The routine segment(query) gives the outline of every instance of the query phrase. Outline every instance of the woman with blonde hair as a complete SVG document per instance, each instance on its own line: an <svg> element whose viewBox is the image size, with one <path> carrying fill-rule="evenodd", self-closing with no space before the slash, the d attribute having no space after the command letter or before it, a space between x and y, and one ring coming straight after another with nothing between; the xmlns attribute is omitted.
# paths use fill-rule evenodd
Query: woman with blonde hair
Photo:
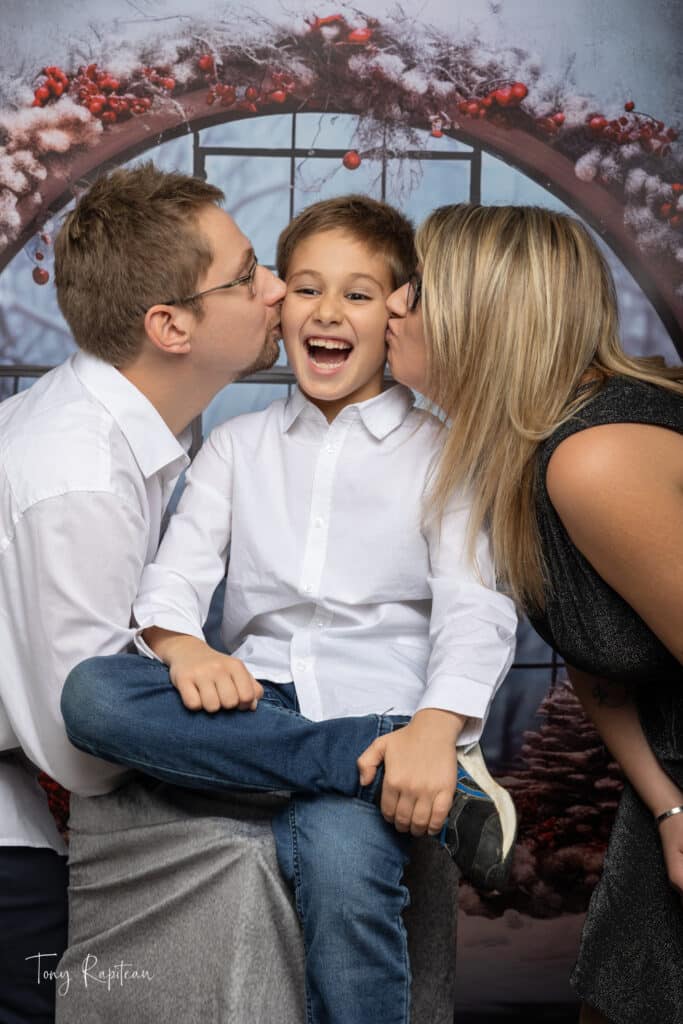
<svg viewBox="0 0 683 1024"><path fill-rule="evenodd" d="M417 232L418 272L389 298L388 358L395 379L424 393L444 414L444 441L427 515L441 515L452 491L466 486L474 497L470 537L486 524L501 581L538 631L565 659L576 694L627 778L601 878L591 902L572 983L584 1002L580 1020L623 1024L683 1024L683 432L683 367L666 368L661 360L630 358L620 347L614 287L609 270L586 229L573 218L539 208L456 205L435 210Z"/></svg>

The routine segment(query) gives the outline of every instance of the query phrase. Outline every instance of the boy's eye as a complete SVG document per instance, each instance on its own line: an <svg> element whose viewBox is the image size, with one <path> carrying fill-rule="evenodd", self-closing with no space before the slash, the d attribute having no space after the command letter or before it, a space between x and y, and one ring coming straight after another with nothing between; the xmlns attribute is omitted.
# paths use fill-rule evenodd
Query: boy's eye
<svg viewBox="0 0 683 1024"><path fill-rule="evenodd" d="M346 293L348 298L354 301L361 300L370 300L371 296L365 293L357 292Z"/></svg>
<svg viewBox="0 0 683 1024"><path fill-rule="evenodd" d="M318 293L314 287L310 286L301 286L293 290L295 294L314 295Z"/></svg>

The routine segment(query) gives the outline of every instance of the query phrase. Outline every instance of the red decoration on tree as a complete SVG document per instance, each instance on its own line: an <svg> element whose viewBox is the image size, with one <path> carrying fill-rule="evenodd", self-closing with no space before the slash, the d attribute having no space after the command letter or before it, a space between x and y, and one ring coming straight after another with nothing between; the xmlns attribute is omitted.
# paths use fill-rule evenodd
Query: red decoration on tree
<svg viewBox="0 0 683 1024"><path fill-rule="evenodd" d="M210 54L202 54L198 60L198 66L200 70L206 73L212 73L214 69L214 57Z"/></svg>
<svg viewBox="0 0 683 1024"><path fill-rule="evenodd" d="M628 112L629 112L633 111L635 107L635 103L630 100L624 103L624 110Z"/></svg>
<svg viewBox="0 0 683 1024"><path fill-rule="evenodd" d="M348 150L344 156L342 162L345 168L350 170L354 170L358 168L362 161L361 157L356 150Z"/></svg>
<svg viewBox="0 0 683 1024"><path fill-rule="evenodd" d="M41 267L35 267L32 272L32 276L35 283L39 285L43 285L48 282L50 277L49 272L45 269Z"/></svg>

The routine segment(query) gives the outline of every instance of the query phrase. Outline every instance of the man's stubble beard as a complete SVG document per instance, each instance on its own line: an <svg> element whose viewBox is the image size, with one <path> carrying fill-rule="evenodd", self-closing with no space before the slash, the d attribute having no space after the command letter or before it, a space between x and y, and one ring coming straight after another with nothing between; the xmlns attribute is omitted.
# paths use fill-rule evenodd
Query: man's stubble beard
<svg viewBox="0 0 683 1024"><path fill-rule="evenodd" d="M239 374L237 379L241 379L259 371L271 368L275 363L279 355L279 335L276 329L270 328L268 331L261 351L253 363L246 368Z"/></svg>

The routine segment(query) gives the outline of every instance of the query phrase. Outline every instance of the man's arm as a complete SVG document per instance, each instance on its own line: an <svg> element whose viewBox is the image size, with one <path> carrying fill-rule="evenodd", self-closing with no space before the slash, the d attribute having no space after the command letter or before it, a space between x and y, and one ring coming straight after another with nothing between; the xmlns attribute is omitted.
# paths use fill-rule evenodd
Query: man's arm
<svg viewBox="0 0 683 1024"><path fill-rule="evenodd" d="M137 511L109 492L72 492L43 500L28 508L16 523L14 533L0 557L0 648L3 652L3 670L0 674L0 696L15 741L33 762L67 788L86 796L109 791L120 776L122 770L76 750L67 740L60 710L61 687L69 671L85 657L118 653L131 641L130 610L144 562L148 528Z"/></svg>

